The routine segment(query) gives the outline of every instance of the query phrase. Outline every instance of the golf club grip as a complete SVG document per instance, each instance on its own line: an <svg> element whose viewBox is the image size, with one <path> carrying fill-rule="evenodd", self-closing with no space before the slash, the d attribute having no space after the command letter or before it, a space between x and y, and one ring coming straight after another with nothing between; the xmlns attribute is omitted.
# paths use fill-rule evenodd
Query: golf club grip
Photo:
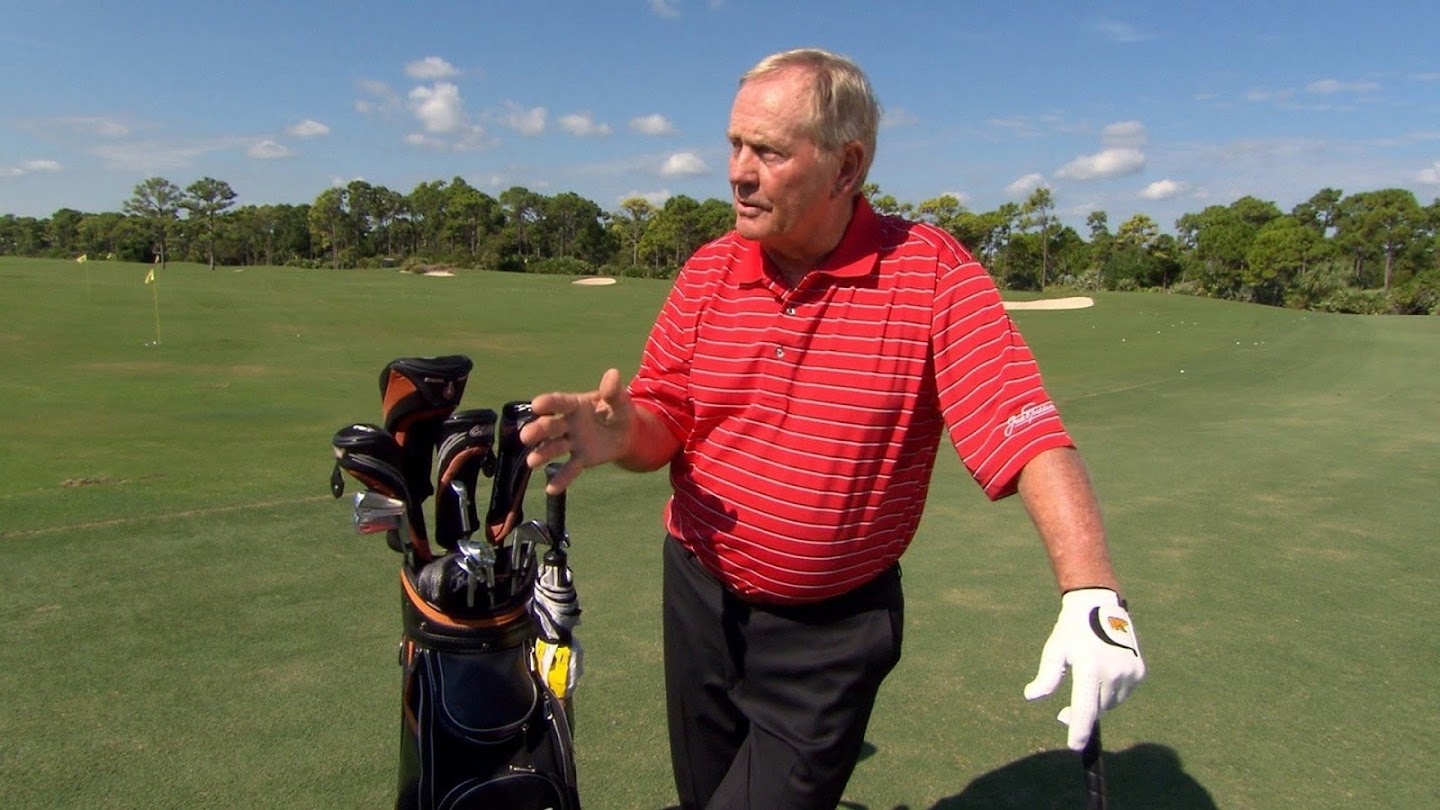
<svg viewBox="0 0 1440 810"><path fill-rule="evenodd" d="M547 494L546 503L547 512L546 521L555 537L562 538L566 536L566 522L567 500L566 492L562 490L559 494L551 495ZM553 462L545 466L545 472L547 484L552 481L562 468L561 463Z"/></svg>
<svg viewBox="0 0 1440 810"><path fill-rule="evenodd" d="M1081 753L1081 758L1084 774L1087 810L1106 810L1106 789L1103 762L1101 733L1098 719L1092 727L1090 738Z"/></svg>

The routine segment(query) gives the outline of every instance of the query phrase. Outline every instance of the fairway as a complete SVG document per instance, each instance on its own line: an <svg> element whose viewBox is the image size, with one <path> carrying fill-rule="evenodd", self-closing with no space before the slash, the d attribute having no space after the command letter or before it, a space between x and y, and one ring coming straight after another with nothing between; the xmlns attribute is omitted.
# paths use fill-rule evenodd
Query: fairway
<svg viewBox="0 0 1440 810"><path fill-rule="evenodd" d="M630 375L669 282L623 279L610 286L575 285L571 277L472 272L431 278L393 272L173 266L145 286L146 265L0 258L0 283L7 305L0 333L0 587L0 805L12 808L380 808L393 801L399 717L397 557L378 538L353 536L348 502L329 497L330 435L347 423L379 421L378 372L395 356L462 353L475 360L463 407L493 407L549 389L591 388L609 365ZM1429 808L1440 795L1432 754L1440 748L1437 486L1440 469L1440 319L1327 315L1154 293L1097 293L1088 309L1013 312L1092 470L1151 675L1133 699L1105 720L1112 808ZM1080 807L1079 759L1064 751L1058 699L1028 705L1021 697L1058 608L1041 546L1017 500L988 504L949 450L942 451L922 529L903 561L907 599L904 659L884 687L844 806L853 810ZM586 674L576 695L581 797L587 808L658 810L674 802L665 738L659 631L659 544L666 477L597 469L580 478L569 499L572 562L583 607Z"/></svg>

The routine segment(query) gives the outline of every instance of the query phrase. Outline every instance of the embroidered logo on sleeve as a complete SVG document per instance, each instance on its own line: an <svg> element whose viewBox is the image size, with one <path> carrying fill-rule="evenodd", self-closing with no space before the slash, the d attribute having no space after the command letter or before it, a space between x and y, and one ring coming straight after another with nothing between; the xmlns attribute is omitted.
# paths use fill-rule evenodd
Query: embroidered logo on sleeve
<svg viewBox="0 0 1440 810"><path fill-rule="evenodd" d="M1009 438L1017 431L1047 415L1055 413L1057 409L1053 402L1047 402L1023 406L1020 412L1007 419L1005 426L1004 435Z"/></svg>

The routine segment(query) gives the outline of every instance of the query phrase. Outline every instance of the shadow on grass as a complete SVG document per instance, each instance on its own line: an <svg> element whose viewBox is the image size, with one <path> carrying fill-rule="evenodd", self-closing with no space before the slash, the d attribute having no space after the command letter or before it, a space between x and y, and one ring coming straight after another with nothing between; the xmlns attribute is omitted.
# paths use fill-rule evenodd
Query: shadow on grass
<svg viewBox="0 0 1440 810"><path fill-rule="evenodd" d="M940 800L927 810L1042 810L1046 808L1081 808L1086 806L1083 776L1078 755L1069 751L1051 751L1024 758L977 777L958 794ZM1146 743L1123 751L1106 752L1104 760L1109 806L1118 810L1141 808L1148 810L1216 810L1217 806L1206 789L1185 772L1178 754L1166 746ZM842 802L841 807L847 810L872 810L858 803ZM912 810L904 805L890 810ZM874 752L867 742L867 753Z"/></svg>

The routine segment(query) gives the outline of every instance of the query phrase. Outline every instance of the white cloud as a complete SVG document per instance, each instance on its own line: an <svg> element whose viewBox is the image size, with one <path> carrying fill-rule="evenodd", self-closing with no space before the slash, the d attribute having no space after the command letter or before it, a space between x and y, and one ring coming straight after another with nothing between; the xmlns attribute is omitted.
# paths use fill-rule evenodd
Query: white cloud
<svg viewBox="0 0 1440 810"><path fill-rule="evenodd" d="M612 131L611 127L607 124L595 122L591 114L587 112L566 115L559 118L557 122L562 129L578 137L601 137L610 135Z"/></svg>
<svg viewBox="0 0 1440 810"><path fill-rule="evenodd" d="M673 195L669 189L649 192L633 191L623 194L616 198L617 205L633 198L640 198L657 208L661 208Z"/></svg>
<svg viewBox="0 0 1440 810"><path fill-rule="evenodd" d="M1118 177L1133 174L1142 170L1145 165L1145 155L1138 150L1131 148L1107 148L1098 153L1079 157L1061 167L1056 173L1057 178L1083 181Z"/></svg>
<svg viewBox="0 0 1440 810"><path fill-rule="evenodd" d="M438 82L431 86L420 86L412 89L409 94L412 112L429 133L449 133L457 131L464 122L463 103L456 85L446 82Z"/></svg>
<svg viewBox="0 0 1440 810"><path fill-rule="evenodd" d="M263 139L250 146L247 150L247 155L255 159L266 160L284 158L291 155L291 151L286 147L270 139Z"/></svg>
<svg viewBox="0 0 1440 810"><path fill-rule="evenodd" d="M112 119L101 117L69 117L61 119L62 123L100 137L113 138L124 137L130 133L129 127Z"/></svg>
<svg viewBox="0 0 1440 810"><path fill-rule="evenodd" d="M354 102L354 109L358 112L365 115L389 115L397 113L403 109L403 105L399 95L386 84L377 80L362 79L357 81L357 85L366 98L359 99Z"/></svg>
<svg viewBox="0 0 1440 810"><path fill-rule="evenodd" d="M461 152L479 151L491 148L496 144L496 140L487 136L486 130L479 124L471 124L465 126L460 136L453 145L454 151Z"/></svg>
<svg viewBox="0 0 1440 810"><path fill-rule="evenodd" d="M1014 197L1020 197L1041 186L1044 185L1044 176L1038 173L1031 173L1023 176L1008 185L1005 190L1008 195Z"/></svg>
<svg viewBox="0 0 1440 810"><path fill-rule="evenodd" d="M130 128L124 124L110 118L94 116L63 116L51 118L19 119L12 122L17 128L38 133L44 137L50 137L63 130L68 133L105 138L119 138L130 134Z"/></svg>
<svg viewBox="0 0 1440 810"><path fill-rule="evenodd" d="M447 143L441 139L426 135L422 133L409 133L404 136L403 140L407 145L437 150L443 149Z"/></svg>
<svg viewBox="0 0 1440 810"><path fill-rule="evenodd" d="M1440 185L1440 161L1436 161L1430 166L1421 170L1416 177L1417 182L1428 185Z"/></svg>
<svg viewBox="0 0 1440 810"><path fill-rule="evenodd" d="M103 145L91 149L91 153L101 158L108 169L132 172L149 172L189 168L196 157L210 153L238 149L252 150L256 145L256 139L244 137L228 137L193 141L170 141L152 140Z"/></svg>
<svg viewBox="0 0 1440 810"><path fill-rule="evenodd" d="M879 124L880 128L887 128L909 126L919 123L919 118L902 108L896 108L882 110L882 115Z"/></svg>
<svg viewBox="0 0 1440 810"><path fill-rule="evenodd" d="M1140 192L1140 196L1145 199L1158 201L1171 199L1183 193L1187 188L1186 184L1166 178L1149 184Z"/></svg>
<svg viewBox="0 0 1440 810"><path fill-rule="evenodd" d="M1146 129L1140 121L1123 121L1110 124L1104 127L1101 134L1102 145L1108 148L1138 148L1146 145L1148 138Z"/></svg>
<svg viewBox="0 0 1440 810"><path fill-rule="evenodd" d="M681 152L673 154L666 158L660 170L662 176L697 176L709 173L709 168L699 156L692 152Z"/></svg>
<svg viewBox="0 0 1440 810"><path fill-rule="evenodd" d="M660 136L673 134L675 130L671 122L663 115L657 113L634 118L629 123L629 128L633 131L650 136Z"/></svg>
<svg viewBox="0 0 1440 810"><path fill-rule="evenodd" d="M1290 101L1294 95L1293 90L1271 90L1267 88L1255 88L1245 93L1244 98L1248 102L1261 103L1272 102L1284 104Z"/></svg>
<svg viewBox="0 0 1440 810"><path fill-rule="evenodd" d="M439 152L451 151L456 152L470 152L486 150L493 147L497 141L487 136L485 128L476 124L465 124L460 127L453 140L419 132L408 133L403 138L404 143L411 146Z"/></svg>
<svg viewBox="0 0 1440 810"><path fill-rule="evenodd" d="M1326 95L1344 92L1357 93L1373 92L1380 89L1380 85L1367 81L1345 82L1329 78L1309 83L1305 88L1308 93Z"/></svg>
<svg viewBox="0 0 1440 810"><path fill-rule="evenodd" d="M1020 119L1006 119L990 118L984 122L986 126L1005 131L1017 137L1032 137L1038 134L1034 127L1028 120Z"/></svg>
<svg viewBox="0 0 1440 810"><path fill-rule="evenodd" d="M507 111L502 119L504 125L516 131L525 136L537 136L543 133L545 129L547 110L543 107L537 107L526 109L513 102L507 101L505 105Z"/></svg>
<svg viewBox="0 0 1440 810"><path fill-rule="evenodd" d="M1126 44L1144 41L1154 38L1151 34L1125 22L1110 20L1104 20L1095 24L1094 28L1103 36L1113 42L1117 43Z"/></svg>
<svg viewBox="0 0 1440 810"><path fill-rule="evenodd" d="M946 191L942 193L942 196L947 195L955 198L962 205L969 205L971 201L972 197L969 193L958 191Z"/></svg>
<svg viewBox="0 0 1440 810"><path fill-rule="evenodd" d="M649 4L652 12L658 16L664 18L672 19L680 16L674 0L650 0Z"/></svg>
<svg viewBox="0 0 1440 810"><path fill-rule="evenodd" d="M408 63L405 67L405 74L411 78L424 81L431 81L459 76L460 72L457 68L440 57L432 56Z"/></svg>
<svg viewBox="0 0 1440 810"><path fill-rule="evenodd" d="M312 138L326 135L331 131L328 126L312 119L306 119L298 123L286 128L284 133L293 137L302 138Z"/></svg>
<svg viewBox="0 0 1440 810"><path fill-rule="evenodd" d="M63 167L59 162L48 159L25 160L17 164L8 166L0 166L0 178L15 177L38 172L56 172L61 171Z"/></svg>

